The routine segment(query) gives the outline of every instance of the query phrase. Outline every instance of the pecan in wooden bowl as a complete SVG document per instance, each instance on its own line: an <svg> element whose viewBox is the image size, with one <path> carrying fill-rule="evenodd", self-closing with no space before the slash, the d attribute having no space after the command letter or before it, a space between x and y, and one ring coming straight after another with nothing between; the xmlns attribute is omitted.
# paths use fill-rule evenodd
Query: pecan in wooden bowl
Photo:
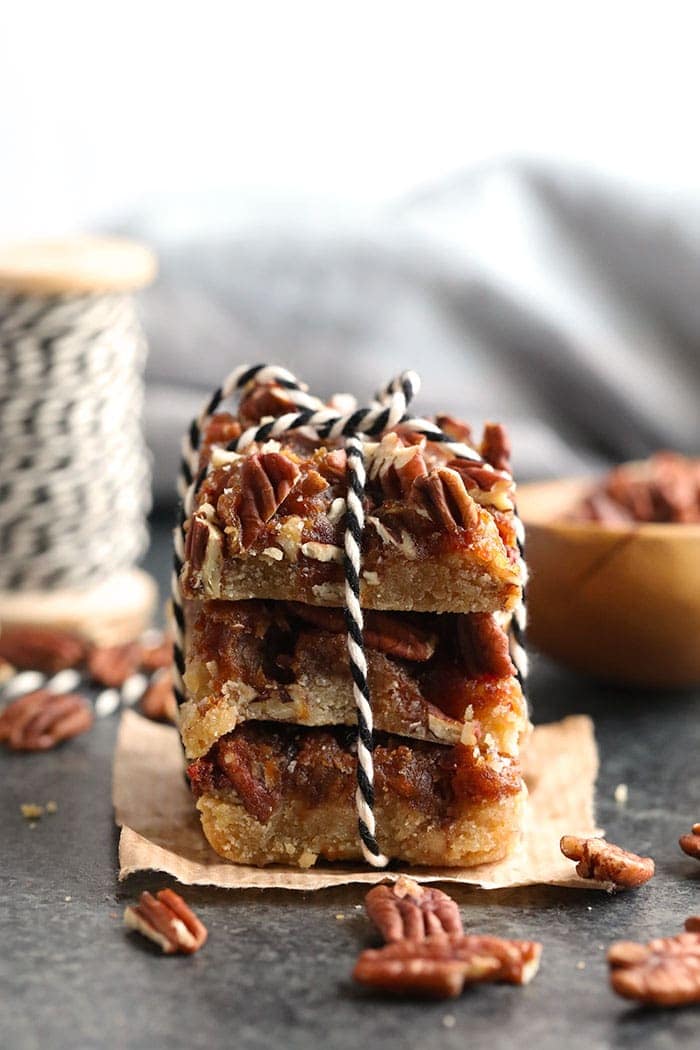
<svg viewBox="0 0 700 1050"><path fill-rule="evenodd" d="M535 648L577 670L606 681L637 686L676 688L700 682L700 520L700 460L689 460L671 453L661 453L650 460L617 468L601 481L566 479L520 486L518 506L527 534L529 638Z"/></svg>

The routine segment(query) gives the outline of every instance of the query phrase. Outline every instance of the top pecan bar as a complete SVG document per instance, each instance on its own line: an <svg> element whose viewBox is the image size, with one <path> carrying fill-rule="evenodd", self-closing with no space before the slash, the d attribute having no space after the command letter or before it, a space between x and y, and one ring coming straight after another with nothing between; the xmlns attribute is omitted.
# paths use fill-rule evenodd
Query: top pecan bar
<svg viewBox="0 0 700 1050"><path fill-rule="evenodd" d="M280 387L261 387L242 401L237 419L226 412L213 417L203 437L200 468L209 467L187 526L182 585L185 596L237 600L253 598L277 599L332 606L343 605L343 538L347 489L345 452L341 443L321 440L303 429L249 448L242 454L225 449L247 427L291 410ZM471 444L496 471L453 456L447 447L401 427L365 444L366 486L366 522L362 547L361 601L365 608L446 612L487 612L511 610L520 595L520 573L513 514L514 485L508 469L509 442L502 426L487 423L481 443L474 446L468 426L441 415L436 421L454 440Z"/></svg>

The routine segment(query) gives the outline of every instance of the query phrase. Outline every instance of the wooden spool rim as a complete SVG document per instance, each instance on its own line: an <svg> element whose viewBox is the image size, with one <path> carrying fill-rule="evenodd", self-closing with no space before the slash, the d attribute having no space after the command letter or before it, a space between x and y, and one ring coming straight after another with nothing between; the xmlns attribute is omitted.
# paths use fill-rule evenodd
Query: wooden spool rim
<svg viewBox="0 0 700 1050"><path fill-rule="evenodd" d="M151 283L157 272L157 262L154 253L144 245L124 238L80 235L71 237L20 242L0 245L0 290L32 295L87 294L134 291Z"/></svg>

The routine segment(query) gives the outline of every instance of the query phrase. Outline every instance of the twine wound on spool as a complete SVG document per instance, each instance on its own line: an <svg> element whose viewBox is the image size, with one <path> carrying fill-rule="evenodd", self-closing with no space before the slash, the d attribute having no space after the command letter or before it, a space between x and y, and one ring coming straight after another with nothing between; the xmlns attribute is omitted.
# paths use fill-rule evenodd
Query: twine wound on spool
<svg viewBox="0 0 700 1050"><path fill-rule="evenodd" d="M113 239L77 239L0 249L0 571L0 619L24 619L29 605L36 603L30 619L47 622L40 610L44 594L50 601L65 590L67 607L76 594L88 594L114 578L121 615L129 619L131 605L152 605L152 590L141 577L129 575L147 545L146 516L150 505L149 464L140 421L144 393L143 372L147 347L129 292L150 281L155 267L153 255L141 246ZM60 601L54 601L47 619L61 618ZM139 610L135 634L143 627L144 609ZM109 592L104 593L105 615L109 615Z"/></svg>

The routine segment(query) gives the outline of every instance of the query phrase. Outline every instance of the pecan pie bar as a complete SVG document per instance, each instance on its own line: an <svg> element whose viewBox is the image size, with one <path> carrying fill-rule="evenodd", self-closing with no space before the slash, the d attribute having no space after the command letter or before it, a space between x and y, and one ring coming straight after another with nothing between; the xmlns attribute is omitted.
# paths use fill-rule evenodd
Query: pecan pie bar
<svg viewBox="0 0 700 1050"><path fill-rule="evenodd" d="M244 602L186 602L187 645L185 682L189 698L180 711L180 726L188 757L203 756L219 738L246 720L274 721L304 725L355 725L356 718L342 609L252 599ZM449 744L463 742L494 748L501 754L516 755L522 735L529 725L525 702L511 663L506 635L494 614L410 614L369 611L366 615L364 636L376 729L408 737Z"/></svg>
<svg viewBox="0 0 700 1050"><path fill-rule="evenodd" d="M347 487L345 450L337 443L319 440L300 428L279 439L249 446L242 455L225 447L246 428L291 409L279 388L259 388L241 403L238 419L226 413L215 414L204 434L200 468L212 467L199 490L187 528L185 560L181 579L184 596L233 600L266 598L326 606L343 605L343 535ZM367 609L454 612L489 612L513 609L520 595L520 574L513 510L514 485L508 470L508 443L503 427L490 423L476 448L494 470L454 457L447 447L401 427L365 444L366 486L366 523L362 547L361 603ZM438 417L438 424L456 441L472 444L469 428L447 417Z"/></svg>
<svg viewBox="0 0 700 1050"><path fill-rule="evenodd" d="M308 868L319 858L350 861L361 857L354 800L356 785L355 732L349 728L322 729L249 722L221 738L206 755L191 763L188 772L207 838L219 855L234 861L253 864L290 863ZM375 808L380 846L389 856L416 864L467 866L501 859L514 847L521 825L526 793L516 761L460 744L448 747L378 733L374 754L375 778Z"/></svg>
<svg viewBox="0 0 700 1050"><path fill-rule="evenodd" d="M462 867L502 858L513 848L522 826L526 792L516 757L530 722L505 631L522 591L507 437L502 427L490 423L478 445L465 425L445 416L436 421L447 436L476 450L486 465L455 456L446 443L428 439L405 424L363 443L366 477L360 551L360 597L364 620L362 661L349 666L344 606L344 547L348 466L343 444L300 426L271 441L271 422L294 409L281 386L256 386L241 402L238 416L216 413L204 426L197 490L185 528L184 561L180 578L184 635L184 697L179 720L189 764L188 773L206 836L220 856L243 863L313 865L318 859L350 861L368 855L358 833L357 791L368 805L370 772L364 762L358 788L356 684L364 689L364 659L374 724L374 811L379 847L388 857L418 864ZM266 422L265 437L239 451L230 447L246 431Z"/></svg>

